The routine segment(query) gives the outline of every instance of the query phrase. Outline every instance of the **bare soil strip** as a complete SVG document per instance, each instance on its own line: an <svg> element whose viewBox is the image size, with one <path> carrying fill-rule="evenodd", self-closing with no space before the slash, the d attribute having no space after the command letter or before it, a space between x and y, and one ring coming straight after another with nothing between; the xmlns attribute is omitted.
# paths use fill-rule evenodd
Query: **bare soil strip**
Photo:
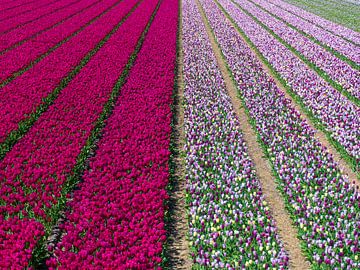
<svg viewBox="0 0 360 270"><path fill-rule="evenodd" d="M172 189L169 200L169 209L171 217L171 221L168 225L169 232L168 239L168 248L169 254L167 254L168 261L167 265L169 269L182 269L187 270L192 268L192 262L190 254L189 244L187 240L188 227L186 203L185 199L186 185L185 175L184 144L185 140L184 127L183 96L184 90L183 69L182 24L182 1L180 0L179 3L179 19L177 63L177 79L174 95L174 112L173 141L175 144L175 150L173 154L173 161L175 165L173 174Z"/></svg>
<svg viewBox="0 0 360 270"><path fill-rule="evenodd" d="M198 0L196 1L200 9L201 15L206 26L207 33L210 38L211 43L226 85L228 93L231 98L234 109L240 121L240 127L243 134L243 137L248 147L249 154L254 163L257 176L261 183L262 189L266 200L269 204L273 217L277 225L279 234L281 239L284 243L285 248L289 254L290 260L290 265L291 269L296 269L301 270L310 269L310 266L300 248L300 241L297 237L297 230L292 226L292 222L286 211L283 199L276 188L275 177L272 176L271 167L269 163L264 156L261 148L256 139L257 137L255 132L250 125L249 120L238 96L236 87L233 82L227 69L226 63L222 56L220 49L217 44L213 35L205 14Z"/></svg>

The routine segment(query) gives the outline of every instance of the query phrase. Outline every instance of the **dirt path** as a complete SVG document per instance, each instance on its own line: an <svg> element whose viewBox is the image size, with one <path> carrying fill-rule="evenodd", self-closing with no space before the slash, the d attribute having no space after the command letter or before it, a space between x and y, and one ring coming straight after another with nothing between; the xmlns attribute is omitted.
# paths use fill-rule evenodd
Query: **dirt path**
<svg viewBox="0 0 360 270"><path fill-rule="evenodd" d="M247 145L249 154L255 165L257 176L261 183L262 189L278 228L280 237L284 243L285 248L289 254L290 260L290 265L291 269L305 270L310 268L309 264L306 260L300 248L300 241L297 237L297 231L292 225L291 219L287 213L283 199L276 188L276 184L272 175L270 164L263 156L264 155L261 148L256 140L257 137L249 122L249 120L242 105L240 100L237 95L237 90L226 67L226 64L211 32L211 29L204 12L202 8L200 8L201 15L205 23L207 32L209 37L226 85L228 93L232 101L234 109L240 121L240 127ZM199 7L200 7L200 3L196 0Z"/></svg>
<svg viewBox="0 0 360 270"><path fill-rule="evenodd" d="M192 261L190 255L190 251L188 242L186 238L188 231L187 214L185 198L185 188L186 190L184 155L183 151L185 139L184 129L183 95L184 89L183 72L182 29L182 1L180 0L179 3L179 21L178 44L177 67L177 86L174 92L174 124L172 138L172 142L176 144L173 156L174 167L175 171L173 175L172 190L170 194L169 204L171 216L171 222L169 225L168 248L168 253L167 257L169 260L168 265L169 269L191 269L192 265Z"/></svg>

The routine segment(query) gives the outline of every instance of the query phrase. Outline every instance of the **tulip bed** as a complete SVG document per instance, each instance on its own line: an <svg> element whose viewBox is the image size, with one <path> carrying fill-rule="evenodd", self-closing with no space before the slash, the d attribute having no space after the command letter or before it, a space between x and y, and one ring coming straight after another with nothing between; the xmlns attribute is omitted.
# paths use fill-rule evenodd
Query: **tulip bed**
<svg viewBox="0 0 360 270"><path fill-rule="evenodd" d="M10 17L1 21L0 22L0 29L2 29L2 34L5 34L13 30L18 28L22 28L28 25L35 25L42 19L51 17L53 13L68 7L81 1L79 0L67 0L63 1L56 1L50 2L42 7L35 9L35 12L25 13L18 16Z"/></svg>
<svg viewBox="0 0 360 270"><path fill-rule="evenodd" d="M335 35L313 24L278 7L271 4L269 4L270 8L267 5L266 9L269 9L270 12L276 15L286 22L290 24L314 38L323 44L343 55L355 63L359 68L360 62L360 51L359 47L354 44Z"/></svg>
<svg viewBox="0 0 360 270"><path fill-rule="evenodd" d="M358 35L353 31L297 9L279 0L62 0L3 0L0 7L0 269L175 269L182 264L191 269L289 269L305 256L313 269L360 269L360 194L355 182L351 183L327 150L316 138L316 130L309 126L275 82L279 81L315 124L340 151L340 156L354 162L356 170L360 163L360 132ZM260 176L271 172L284 204L267 200L267 189L263 189L260 183L271 184ZM258 146L268 164L253 163L248 146L254 150ZM181 204L188 211L183 220L173 216ZM238 97L229 94L226 89L230 82L238 89ZM241 129L244 110L252 131ZM185 245L172 240L186 234ZM282 218L288 214L293 224L284 224ZM233 108L240 98L243 109ZM250 139L248 134L254 131L257 138ZM285 235L294 229L297 235ZM296 248L295 240L302 244Z"/></svg>
<svg viewBox="0 0 360 270"><path fill-rule="evenodd" d="M238 18L239 11L230 1L224 0L218 1L222 5L220 10L218 5L210 0L201 0L214 34L232 73L234 81L237 85L245 107L262 144L264 152L270 160L291 217L298 230L298 234L302 242L303 250L315 269L357 269L360 265L359 255L360 195L358 191L342 174L332 157L326 150L314 137L314 131L302 120L281 91L274 82L265 72L255 55L239 35L235 28L231 26L225 17L224 12L235 19L242 27L244 22L249 26L249 20L244 17Z"/></svg>
<svg viewBox="0 0 360 270"><path fill-rule="evenodd" d="M273 17L259 8L269 5L268 2L260 0L251 1L243 0L237 0L236 2L270 29L280 38L295 49L301 54L302 58L310 64L315 65L322 70L318 71L321 76L324 71L329 76L324 76L331 84L333 80L338 83L337 87L341 90L343 88L359 100L360 98L360 79L359 81L360 74L359 70L355 69L345 62L335 56L322 47L301 34L297 31L289 27L281 21ZM250 2L258 3L258 6L256 6Z"/></svg>
<svg viewBox="0 0 360 270"><path fill-rule="evenodd" d="M63 90L53 104L41 116L24 137L17 143L0 163L1 180L0 185L0 215L5 218L2 226L9 228L9 234L31 235L35 226L43 240L33 249L40 237L31 237L23 247L24 238L13 237L14 242L7 242L7 246L1 246L0 268L6 268L10 265L16 268L28 263L31 253L35 261L44 254L44 242L51 232L52 227L58 218L69 191L76 181L73 176L84 168L84 160L88 154L89 146L104 118L108 113L109 108L117 94L124 79L123 73L129 69L128 59L134 59L133 51L139 46L137 44L156 7L156 1L148 1L139 5L125 21L121 21L121 11L117 10L118 18L115 13L108 20L113 21L117 20L117 24L101 45L101 49L95 54L68 85ZM135 4L129 1L125 3L129 8ZM21 218L17 223L13 222L17 218ZM8 250L17 250L9 254ZM96 31L91 34L95 37ZM122 7L123 12L127 11Z"/></svg>
<svg viewBox="0 0 360 270"><path fill-rule="evenodd" d="M149 30L143 45L124 85L111 117L107 121L95 157L91 158L89 168L84 174L83 181L73 195L69 205L71 209L66 216L67 222L62 226L65 234L61 241L55 248L55 256L47 262L50 268L69 269L89 268L104 269L153 269L161 263L162 246L166 238L166 233L164 225L165 203L167 196L166 187L168 183L169 173L168 163L170 155L169 148L171 129L171 108L176 52L176 39L178 15L178 1L173 0L162 3Z"/></svg>
<svg viewBox="0 0 360 270"><path fill-rule="evenodd" d="M314 117L325 126L325 128L331 135L347 152L352 157L353 163L360 164L360 146L359 142L360 134L360 109L336 90L328 83L320 77L287 48L250 17L240 10L234 11L238 7L230 1L229 5L232 9L232 16L238 25L266 59L273 68L300 99L303 105L310 113Z"/></svg>
<svg viewBox="0 0 360 270"><path fill-rule="evenodd" d="M106 13L102 13L99 17L87 26L83 30L43 59L30 69L2 88L0 89L1 93L0 105L2 109L0 111L0 117L2 120L0 123L0 142L4 142L9 137L13 137L12 132L16 131L21 122L32 121L37 111L44 111L43 107L48 105L78 72L88 61L91 55L100 49L101 40L105 38L120 21L125 19L131 13L132 9L136 4L137 0L130 0L117 5ZM11 145L12 140L8 141Z"/></svg>
<svg viewBox="0 0 360 270"><path fill-rule="evenodd" d="M187 200L189 208L189 234L193 260L197 265L214 269L236 269L245 268L250 269L258 265L264 269L272 267L278 269L285 269L288 265L288 258L279 239L275 225L261 191L259 182L254 172L253 165L247 153L247 149L239 129L239 121L234 112L219 69L198 10L193 0L185 0L183 4L183 19L184 79L185 84L184 97L186 106L184 111L186 144L185 148L186 156L186 166Z"/></svg>
<svg viewBox="0 0 360 270"><path fill-rule="evenodd" d="M107 3L101 3L99 1L89 0L91 1L81 2L77 5L72 6L70 10L77 13L71 15L68 20L61 20L64 16L70 14L69 10L63 10L61 14L54 15L54 21L57 22L61 21L61 24L55 24L57 27L53 27L54 23L48 19L46 24L39 24L42 26L35 29L36 33L40 33L33 37L30 30L34 30L34 27L20 31L13 31L2 37L1 36L4 46L8 46L3 53L0 53L0 61L5 64L0 66L0 82L8 80L10 76L14 77L19 74L19 70L35 62L38 62L58 47L80 32L84 28L101 14L112 7L115 3L120 2L115 0ZM48 25L50 29L46 31L43 30L44 25Z"/></svg>
<svg viewBox="0 0 360 270"><path fill-rule="evenodd" d="M312 23L316 24L324 29L342 37L359 45L360 43L360 36L359 32L357 32L351 29L323 18L298 7L287 3L285 1L277 0L272 0L271 3L280 7L287 11L288 11L297 16L307 20Z"/></svg>

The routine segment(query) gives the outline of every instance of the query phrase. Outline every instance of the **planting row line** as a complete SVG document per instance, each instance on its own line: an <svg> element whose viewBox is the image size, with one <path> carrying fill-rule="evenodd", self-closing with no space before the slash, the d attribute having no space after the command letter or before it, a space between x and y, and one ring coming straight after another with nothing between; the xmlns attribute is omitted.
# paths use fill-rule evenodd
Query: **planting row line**
<svg viewBox="0 0 360 270"><path fill-rule="evenodd" d="M21 28L29 24L33 24L38 23L39 20L45 18L51 17L52 13L56 12L60 10L68 7L72 5L81 1L82 0L65 0L63 1L58 1L53 4L40 9L33 13L27 14L22 15L18 17L12 18L9 20L5 20L7 21L0 22L0 29L2 29L1 34L4 35L14 30L14 29Z"/></svg>
<svg viewBox="0 0 360 270"><path fill-rule="evenodd" d="M272 3L284 9L301 18L308 20L308 21L321 27L324 29L349 40L360 46L360 34L356 31L339 24L332 22L305 10L280 0L271 0Z"/></svg>
<svg viewBox="0 0 360 270"><path fill-rule="evenodd" d="M352 162L354 167L360 163L360 109L336 90L327 82L320 77L285 46L256 22L256 18L243 12L240 5L234 5L231 0L227 5L238 11L232 16L237 24L245 33L251 41L257 48L280 77L301 102L303 106L309 113L313 117L325 127L325 129L336 142L346 151Z"/></svg>
<svg viewBox="0 0 360 270"><path fill-rule="evenodd" d="M132 269L156 269L162 262L163 245L166 239L166 232L164 222L165 202L168 197L166 192L169 176L168 164L170 155L169 148L171 128L171 112L170 108L174 79L174 69L176 57L176 40L178 12L178 0L164 0L160 7L147 35L143 45L131 70L112 114L106 122L102 137L98 143L95 157L91 158L89 168L85 173L78 189L74 192L69 205L70 210L66 215L66 222L62 227L65 233L61 241L55 248L55 256L47 262L50 268L69 269L89 268Z"/></svg>
<svg viewBox="0 0 360 270"><path fill-rule="evenodd" d="M354 44L351 43L341 38L330 33L323 29L318 27L315 25L280 8L271 3L261 0L255 0L253 1L259 4L271 13L276 15L284 21L288 23L321 42L323 44L342 54L354 62L359 66L360 64L360 48Z"/></svg>
<svg viewBox="0 0 360 270"><path fill-rule="evenodd" d="M0 142L3 142L2 152L7 151L16 140L18 132L22 132L29 127L39 113L55 99L57 95L69 82L79 70L84 65L89 54L96 46L115 26L131 9L135 4L137 0L131 0L118 4L116 3L92 20L89 25L63 45L57 48L45 58L23 74L1 89L0 103L2 108L0 112L1 117L0 132Z"/></svg>
<svg viewBox="0 0 360 270"><path fill-rule="evenodd" d="M18 8L7 10L5 13L1 12L0 13L3 16L0 16L0 22L4 21L11 18L17 17L26 13L31 12L36 12L36 10L46 6L48 6L56 2L58 0L40 0L35 3L34 3L30 6L23 7L21 6Z"/></svg>
<svg viewBox="0 0 360 270"><path fill-rule="evenodd" d="M185 131L186 173L187 191L186 200L189 207L189 236L193 260L199 266L215 269L250 269L259 266L265 269L273 267L280 269L286 269L289 259L278 236L276 228L265 201L252 163L247 153L247 149L239 129L239 121L233 109L230 98L227 94L224 82L198 9L194 0L184 0L183 5L183 39L184 61L184 95L185 107L184 111Z"/></svg>
<svg viewBox="0 0 360 270"><path fill-rule="evenodd" d="M344 89L360 100L360 71L353 68L345 62L339 59L322 47L288 26L280 20L275 18L263 11L257 6L251 3L253 1L241 0L236 0L238 4L270 29L280 38L301 54L301 57L311 65L315 65L321 69L318 75L323 75L323 71L330 75L323 78L330 77L329 82L337 82L337 85L340 90ZM263 1L258 1L261 5L265 5Z"/></svg>
<svg viewBox="0 0 360 270"><path fill-rule="evenodd" d="M77 14L71 17L71 20L63 21L63 23L40 34L33 38L28 39L26 42L15 48L0 55L0 61L5 64L0 66L0 80L3 86L20 75L24 72L71 38L79 33L84 28L91 23L101 14L113 7L120 0L111 0L107 2L90 0L91 1L85 1L82 5L74 6L72 10L77 12ZM11 40L11 35L8 33L9 40ZM61 16L57 21L62 19Z"/></svg>
<svg viewBox="0 0 360 270"><path fill-rule="evenodd" d="M242 17L238 9L229 1L224 0L218 1L223 5L220 10L218 4L210 0L201 0L218 43L227 62L239 91L241 98L264 150L271 163L288 210L302 240L302 248L309 260L317 269L329 267L333 269L357 269L360 265L358 254L359 250L360 207L359 203L360 195L356 190L342 174L332 157L327 151L314 137L315 131L310 128L291 105L291 101L287 99L271 77L265 73L260 62L250 48L243 40L238 31L245 35L240 28L234 28L223 12L227 11L227 16L232 16L236 22L243 26L251 23L246 18Z"/></svg>
<svg viewBox="0 0 360 270"><path fill-rule="evenodd" d="M103 39L92 53L93 56L69 84L63 89L54 103L36 122L29 131L12 149L0 163L1 179L0 184L1 198L0 215L11 220L17 217L28 219L36 223L38 229L43 236L36 249L32 251L35 263L47 253L44 249L44 241L48 237L52 227L58 219L69 192L76 183L76 174L84 168L86 159L89 154L89 142L97 131L108 111L112 101L117 95L124 78L123 73L129 68L127 63L133 52L156 6L155 1L147 1L131 11L125 16L124 12L129 12L134 3L130 1L124 3L121 10L111 16L118 19L111 32ZM23 265L29 262L29 248L35 245L34 239L26 243L8 242L1 246L0 255L4 259L0 261L5 265ZM16 231L21 235L34 235L20 220L14 228L10 228L9 234Z"/></svg>

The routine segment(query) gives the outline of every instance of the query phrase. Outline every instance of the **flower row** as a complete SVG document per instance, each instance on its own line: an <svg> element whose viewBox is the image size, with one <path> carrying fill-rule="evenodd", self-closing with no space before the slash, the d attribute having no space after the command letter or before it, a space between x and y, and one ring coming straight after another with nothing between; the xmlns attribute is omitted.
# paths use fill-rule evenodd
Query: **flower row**
<svg viewBox="0 0 360 270"><path fill-rule="evenodd" d="M14 1L16 2L9 0L11 1L6 1L2 2L2 4L0 8L0 13L2 17L6 12L15 9L26 9L23 7L31 5L29 6L32 7L38 1L33 0L29 2L29 0L24 0Z"/></svg>
<svg viewBox="0 0 360 270"><path fill-rule="evenodd" d="M225 85L197 6L193 0L185 0L183 4L183 39L184 61L184 99L186 104L184 109L186 166L187 196L187 201L189 208L189 236L194 262L198 265L215 269L252 269L257 265L264 269L270 268L285 269L288 265L288 257L278 236L274 222L270 215L269 209L262 193L260 184L257 178L239 127L240 123L233 109L230 97L227 94Z"/></svg>
<svg viewBox="0 0 360 270"><path fill-rule="evenodd" d="M290 4L284 1L278 0L271 0L272 3L292 13L297 16L305 19L315 24L320 26L326 30L343 37L355 43L360 44L360 35L358 32L339 24L333 22L323 18L305 10Z"/></svg>
<svg viewBox="0 0 360 270"><path fill-rule="evenodd" d="M301 18L296 16L291 13L276 6L272 4L270 4L263 8L276 15L288 23L292 25L298 29L303 31L307 34L313 37L322 43L335 50L347 57L359 65L360 63L360 51L359 47L331 33Z"/></svg>
<svg viewBox="0 0 360 270"><path fill-rule="evenodd" d="M280 188L293 221L303 242L303 250L314 267L318 269L328 267L332 269L355 269L360 266L359 253L360 222L359 218L360 210L360 194L342 173L327 150L314 138L315 131L311 129L294 109L270 76L265 71L256 56L225 17L223 13L212 0L201 0L208 16L209 20L225 58L232 72L245 106L254 122L253 126L257 132L263 146L264 151L269 159L278 178ZM220 0L221 5L243 30L251 24L246 17L242 16L237 8L231 1Z"/></svg>
<svg viewBox="0 0 360 270"><path fill-rule="evenodd" d="M100 3L93 0L89 0L73 6L71 11L76 14L71 14L68 10L64 10L59 14L54 15L56 23L62 22L56 27L52 27L55 22L50 21L37 30L36 35L32 38L30 29L24 29L23 33L19 33L19 31L13 31L2 38L2 41L9 46L16 44L24 38L25 38L25 42L21 43L16 47L6 51L0 55L0 61L4 64L0 66L0 82L7 79L9 76L32 63L45 54L59 46L58 43L63 43L81 31L86 26L94 20L101 14L112 7L117 1L113 0L109 1L109 3ZM62 21L63 18L70 13L71 15L68 20ZM49 30L43 31L47 26L51 26Z"/></svg>
<svg viewBox="0 0 360 270"><path fill-rule="evenodd" d="M263 11L255 5L248 1L244 0L237 0L235 1L260 21L269 28L283 40L298 51L310 61L328 74L332 80L339 84L354 96L360 99L360 80L358 79L360 76L360 71L353 68L348 64L335 56L319 45L310 40L295 30L287 26L286 24ZM268 2L261 0L253 0L263 7L269 6Z"/></svg>
<svg viewBox="0 0 360 270"><path fill-rule="evenodd" d="M22 4L18 2L18 6L16 6L13 8L10 7L9 9L1 10L0 12L0 21L3 21L7 19L16 17L25 13L32 12L37 9L48 6L54 2L56 2L53 0L40 0L33 3L30 5L25 4L21 5ZM5 8L4 4L2 2L1 4L1 9L4 7Z"/></svg>
<svg viewBox="0 0 360 270"><path fill-rule="evenodd" d="M72 183L68 183L68 176L71 180L74 166L83 161L78 158L103 110L109 99L112 95L120 75L124 70L132 53L137 45L139 38L144 30L156 5L152 2L143 2L110 38L60 94L54 102L25 135L12 149L0 163L1 180L0 185L1 202L0 215L7 217L21 217L31 218L42 223L48 233L58 217L58 204L65 199L66 193L63 189ZM21 254L26 253L36 240L32 238L29 244L23 246L16 242L7 242L8 247L0 246L4 249L11 249L17 246L17 252L8 253L8 258L14 260L18 257L25 259ZM19 224L22 233L32 235L31 226L21 226L21 220ZM134 3L128 2L129 7ZM97 35L94 31L93 36Z"/></svg>
<svg viewBox="0 0 360 270"><path fill-rule="evenodd" d="M36 25L41 20L50 18L53 15L51 14L68 7L80 1L81 0L66 0L62 1L56 1L46 4L32 12L28 13L21 14L18 16L11 17L0 22L0 29L2 29L1 35L5 35L5 34L14 30L15 29L24 27L27 25Z"/></svg>
<svg viewBox="0 0 360 270"><path fill-rule="evenodd" d="M164 222L165 201L168 197L166 190L169 176L168 164L170 155L171 113L170 107L174 82L174 69L176 61L176 46L178 11L178 0L164 0L161 5L149 29L142 47L123 87L112 114L107 120L94 157L90 159L89 169L85 173L82 181L74 192L68 206L69 210L66 214L66 222L62 226L64 236L54 251L55 256L47 261L49 268L70 269L159 269L166 233Z"/></svg>
<svg viewBox="0 0 360 270"><path fill-rule="evenodd" d="M279 75L287 84L295 94L299 96L306 107L312 114L316 118L324 125L326 129L337 142L342 145L351 157L352 156L358 164L360 161L360 109L323 79L317 73L311 69L287 48L261 26L239 9L234 17L235 21L239 21L238 25L245 33Z"/></svg>
<svg viewBox="0 0 360 270"><path fill-rule="evenodd" d="M64 79L68 77L77 65L82 65L84 59L91 50L95 49L101 40L129 13L137 0L131 0L126 2L121 3L107 13L103 13L99 18L57 49L31 68L1 89L0 104L0 117L2 120L0 123L0 142L4 141L11 131L17 129L19 122L28 119L30 114L35 112L39 105L44 104L43 99L65 84Z"/></svg>

